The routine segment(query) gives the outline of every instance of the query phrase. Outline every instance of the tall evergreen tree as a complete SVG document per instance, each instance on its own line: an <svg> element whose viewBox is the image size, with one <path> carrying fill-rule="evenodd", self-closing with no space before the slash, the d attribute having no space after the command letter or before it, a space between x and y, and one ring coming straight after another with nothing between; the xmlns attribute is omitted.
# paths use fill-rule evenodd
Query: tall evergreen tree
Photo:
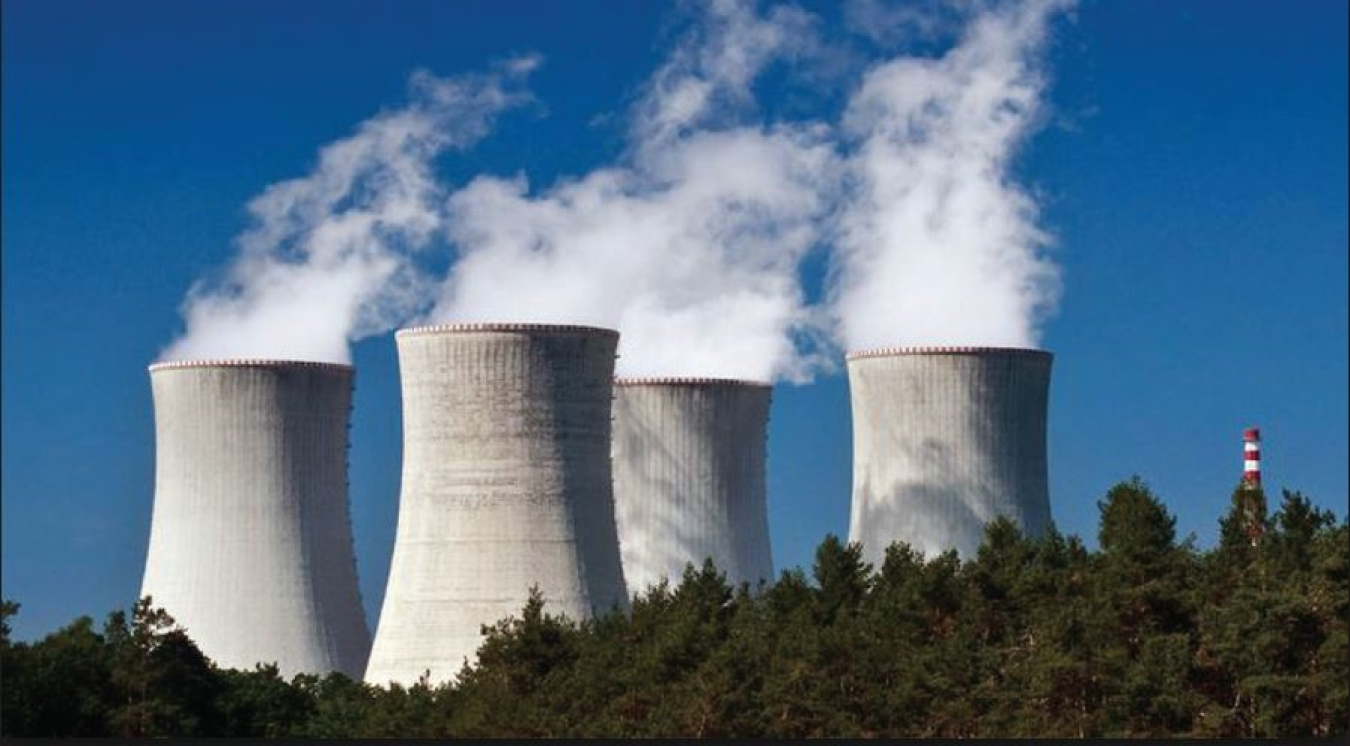
<svg viewBox="0 0 1350 746"><path fill-rule="evenodd" d="M111 614L104 628L109 648L112 683L120 701L109 712L110 727L119 735L136 737L219 735L222 725L215 703L221 686L211 664L166 611L155 606L148 595L135 603L130 620L120 610Z"/></svg>
<svg viewBox="0 0 1350 746"><path fill-rule="evenodd" d="M871 566L862 560L862 548L860 544L852 543L846 546L834 535L830 533L817 549L812 572L817 585L815 606L817 620L824 624L830 624L841 614L851 614L858 608L869 590Z"/></svg>
<svg viewBox="0 0 1350 746"><path fill-rule="evenodd" d="M1242 481L1233 491L1229 511L1220 521L1220 546L1226 549L1255 548L1270 527L1267 501L1263 487Z"/></svg>

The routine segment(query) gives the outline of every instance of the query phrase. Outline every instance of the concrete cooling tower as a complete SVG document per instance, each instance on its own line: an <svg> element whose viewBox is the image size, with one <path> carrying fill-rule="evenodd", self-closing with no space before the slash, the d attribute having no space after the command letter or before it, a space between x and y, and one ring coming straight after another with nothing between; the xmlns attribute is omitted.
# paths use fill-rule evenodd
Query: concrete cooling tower
<svg viewBox="0 0 1350 746"><path fill-rule="evenodd" d="M539 587L549 611L579 619L627 602L614 519L610 452L611 412L617 331L585 327L524 324L456 324L403 329L396 334L402 386L404 441L402 483L397 532L387 588L366 677L369 682L413 684L428 670L433 683L452 679L483 642L479 627L521 612L531 586Z"/></svg>
<svg viewBox="0 0 1350 746"><path fill-rule="evenodd" d="M616 380L613 445L615 506L624 571L630 594L641 593L665 576L677 585L687 562L699 566L710 556L732 584L772 579L772 567L768 531L765 474L765 456L771 387L764 383L720 379L662 378Z"/></svg>
<svg viewBox="0 0 1350 746"><path fill-rule="evenodd" d="M156 476L152 525L142 590L179 622L206 655L223 667L252 668L255 663L276 662L281 674L338 672L358 677L364 668L370 640L359 596L348 505L346 473L347 438L354 371L350 366L321 363L233 360L163 363L150 366L156 426Z"/></svg>
<svg viewBox="0 0 1350 746"><path fill-rule="evenodd" d="M1052 354L1037 349L934 347L879 349L852 353L847 357L853 420L854 466L850 540L863 543L865 560L880 568L886 546L898 539L929 556L955 548L963 558L972 558L983 539L985 524L1002 514L1030 535L1040 535L1050 524L1046 452L1046 422Z"/></svg>

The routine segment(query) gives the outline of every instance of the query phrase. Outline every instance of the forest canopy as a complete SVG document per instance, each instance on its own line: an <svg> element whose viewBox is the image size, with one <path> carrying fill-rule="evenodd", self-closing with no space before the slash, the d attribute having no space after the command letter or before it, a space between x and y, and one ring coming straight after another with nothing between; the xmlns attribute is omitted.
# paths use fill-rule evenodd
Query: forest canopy
<svg viewBox="0 0 1350 746"><path fill-rule="evenodd" d="M1347 523L1287 490L1272 514L1260 489L1238 486L1214 548L1203 551L1175 535L1175 520L1146 484L1136 478L1112 487L1100 501L1099 550L1057 533L1027 538L1005 519L990 524L977 555L963 560L952 553L926 558L901 543L889 547L880 568L862 562L860 549L829 536L819 545L811 571L786 569L772 585L731 587L710 561L636 597L629 612L616 611L581 622L551 615L536 593L518 615L486 628L477 663L443 686L377 687L336 674L282 679L273 665L246 671L217 668L151 598L111 613L100 627L86 616L32 644L11 640L9 622L20 604L4 601L0 629L0 732L7 736L192 735L340 737L515 736L903 737L908 736L1339 736L1350 733L1349 685L1350 539Z"/></svg>

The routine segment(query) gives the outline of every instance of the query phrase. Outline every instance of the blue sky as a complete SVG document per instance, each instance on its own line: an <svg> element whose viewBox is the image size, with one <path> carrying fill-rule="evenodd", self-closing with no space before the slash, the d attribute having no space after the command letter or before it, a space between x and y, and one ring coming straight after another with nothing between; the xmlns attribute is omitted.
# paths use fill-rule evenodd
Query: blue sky
<svg viewBox="0 0 1350 746"><path fill-rule="evenodd" d="M679 10L659 3L345 2L14 2L3 5L3 595L24 604L15 629L24 638L130 603L139 587L150 520L154 459L153 422L146 366L183 327L178 308L193 281L226 264L247 221L244 205L271 183L307 173L320 146L345 136L380 108L397 105L413 69L453 76L514 54L537 52L545 59L528 83L543 107L502 117L489 138L438 163L445 182L458 186L479 172L507 176L523 170L537 184L607 164L623 148L618 113L670 50ZM1060 528L1095 543L1096 501L1114 483L1138 472L1205 547L1240 472L1241 429L1260 425L1268 489L1295 488L1344 517L1347 498L1347 22L1344 2L1305 0L1293 3L1087 2L1054 29L1048 65L1050 120L1017 157L1016 176L1038 196L1065 284L1057 313L1044 324L1042 343L1056 354L1050 413L1051 509ZM769 441L770 524L776 567L806 564L825 533L847 534L851 429L846 380L836 371L805 385L777 385ZM397 509L401 425L393 335L380 334L354 345L358 374L351 454L352 512L364 601L373 626L387 571ZM830 114L840 96L796 90L762 101L765 110ZM842 35L840 5L806 5ZM807 260L805 286L819 287L824 264Z"/></svg>

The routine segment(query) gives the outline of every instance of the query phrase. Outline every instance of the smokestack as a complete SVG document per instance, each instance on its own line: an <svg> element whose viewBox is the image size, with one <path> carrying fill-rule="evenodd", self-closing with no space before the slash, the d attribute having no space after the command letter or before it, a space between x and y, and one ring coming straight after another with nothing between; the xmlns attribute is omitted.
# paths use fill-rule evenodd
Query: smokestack
<svg viewBox="0 0 1350 746"><path fill-rule="evenodd" d="M448 681L474 656L483 639L479 627L521 612L532 586L538 586L550 610L578 620L627 602L614 519L610 456L611 412L617 331L587 327L531 324L454 324L403 329L396 334L402 386L404 441L402 485L397 533L388 583L366 678L369 682L413 684L428 670L433 683Z"/></svg>
<svg viewBox="0 0 1350 746"><path fill-rule="evenodd" d="M771 388L767 383L722 379L690 378L641 378L616 380L613 447L615 506L624 570L630 594L642 592L665 576L677 584L687 562L698 566L710 556L732 584L772 579L766 500L765 455Z"/></svg>
<svg viewBox="0 0 1350 746"><path fill-rule="evenodd" d="M1042 350L970 347L915 347L858 351L848 356L854 439L854 469L850 540L863 543L865 559L879 567L888 544L901 540L929 556L955 548L963 558L971 558L983 540L985 525L1001 514L1026 533L1039 536L1050 524L1046 453L1046 423L1051 354Z"/></svg>
<svg viewBox="0 0 1350 746"><path fill-rule="evenodd" d="M1244 431L1244 460L1243 485L1253 487L1260 487L1261 483L1260 456L1259 446L1260 440L1260 433L1258 428L1253 427Z"/></svg>
<svg viewBox="0 0 1350 746"><path fill-rule="evenodd" d="M156 425L156 479L152 524L142 591L179 621L206 655L223 667L251 669L256 663L275 662L285 678L298 673L361 675L371 641L359 597L348 504L346 473L347 437L354 371L350 366L324 363L252 360L164 362L150 367Z"/></svg>

